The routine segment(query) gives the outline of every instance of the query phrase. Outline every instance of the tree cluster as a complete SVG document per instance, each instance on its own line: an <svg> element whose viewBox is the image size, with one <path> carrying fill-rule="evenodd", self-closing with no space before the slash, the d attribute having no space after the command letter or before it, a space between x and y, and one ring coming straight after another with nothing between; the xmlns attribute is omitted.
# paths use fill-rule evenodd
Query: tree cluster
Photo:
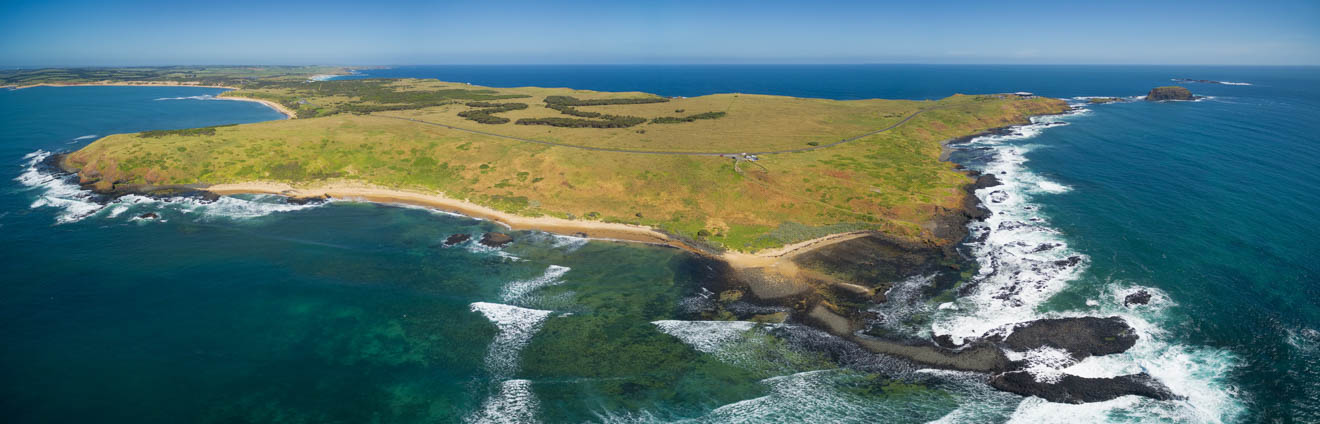
<svg viewBox="0 0 1320 424"><path fill-rule="evenodd" d="M216 128L236 125L234 124L223 125L195 128L168 130L151 130L140 132L137 137L144 138L159 138L173 135L186 136L213 136L216 132Z"/></svg>
<svg viewBox="0 0 1320 424"><path fill-rule="evenodd" d="M595 99L583 100L568 96L548 96L544 99L547 108L556 110L563 114L587 119L566 118L556 117L519 119L515 124L522 125L543 125L572 128L626 128L645 123L647 119L633 116L617 115L578 110L573 106L588 106L653 103L668 102L666 98Z"/></svg>
<svg viewBox="0 0 1320 424"><path fill-rule="evenodd" d="M516 110L527 109L528 105L524 103L501 103L479 102L468 102L466 106L478 108L458 113L458 116L483 124L501 124L508 123L510 119L493 115L500 113Z"/></svg>
<svg viewBox="0 0 1320 424"><path fill-rule="evenodd" d="M717 112L708 112L686 116L687 117L662 117L656 118L651 121L652 123L663 124L681 123L692 122L696 120L707 119L717 119L725 116L726 112L721 111Z"/></svg>

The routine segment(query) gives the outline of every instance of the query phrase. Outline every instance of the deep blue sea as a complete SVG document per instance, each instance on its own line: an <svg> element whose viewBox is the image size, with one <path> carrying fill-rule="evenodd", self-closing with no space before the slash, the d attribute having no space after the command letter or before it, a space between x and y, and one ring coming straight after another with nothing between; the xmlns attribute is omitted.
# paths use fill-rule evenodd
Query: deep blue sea
<svg viewBox="0 0 1320 424"><path fill-rule="evenodd" d="M1162 402L1132 396L1085 405L1056 404L991 390L979 375L925 370L881 359L868 369L841 368L779 338L782 333L741 323L683 321L683 305L697 298L711 271L702 260L672 249L523 232L505 249L440 245L447 235L502 230L492 223L418 208L346 202L299 206L275 197L239 196L212 202L127 197L103 206L36 162L52 152L72 151L106 134L281 119L281 115L255 103L216 100L217 89L170 87L35 88L0 92L0 411L6 422L279 422L283 423L362 422L1320 422L1320 228L1320 68L1064 66L747 66L436 66L366 70L363 76L432 78L490 86L553 86L685 96L730 92L833 98L940 98L948 95L1024 91L1071 100L1079 109L1007 133L974 139L951 156L961 164L998 175L1005 185L980 191L995 216L971 229L980 238L965 248L982 265L976 290L953 302L916 304L924 332L968 336L1000 324L1051 316L1122 315L1142 339L1127 353L1054 364L1046 351L1029 358L1043 373L1107 376L1147 371L1186 399ZM1182 83L1204 99L1188 102L1086 104L1086 96L1135 97L1174 78L1210 79L1240 84ZM1150 305L1125 308L1121 298L1142 288L1155 295ZM1033 264L1075 256L1083 258L1075 267L1044 269Z"/></svg>

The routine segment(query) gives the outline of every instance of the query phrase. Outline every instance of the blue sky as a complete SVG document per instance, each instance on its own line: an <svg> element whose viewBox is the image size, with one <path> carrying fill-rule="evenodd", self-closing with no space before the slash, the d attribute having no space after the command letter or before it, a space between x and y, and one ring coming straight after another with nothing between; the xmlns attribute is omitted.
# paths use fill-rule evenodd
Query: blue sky
<svg viewBox="0 0 1320 424"><path fill-rule="evenodd" d="M56 0L8 1L0 6L0 66L31 66L209 64L381 64L820 63L1153 64L1221 64L1320 65L1320 1L1152 1L1030 2L732 1L560 2L538 1L222 1L206 2L135 0L108 2Z"/></svg>

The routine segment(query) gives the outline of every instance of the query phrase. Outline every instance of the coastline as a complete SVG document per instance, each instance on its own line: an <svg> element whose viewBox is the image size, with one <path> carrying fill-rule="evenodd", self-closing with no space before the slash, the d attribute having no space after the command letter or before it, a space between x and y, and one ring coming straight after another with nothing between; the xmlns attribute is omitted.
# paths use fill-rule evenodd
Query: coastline
<svg viewBox="0 0 1320 424"><path fill-rule="evenodd" d="M295 186L285 183L257 181L253 182L209 185L201 189L220 195L249 194L271 194L297 198L337 198L391 204L403 204L430 208L499 223L513 230L536 230L571 236L583 236L595 239L626 241L670 246L697 253L703 253L697 249L649 227L626 224L564 219L553 217L530 217L511 214L463 200L447 197L440 193L426 193L381 187L358 183L333 183L310 186Z"/></svg>
<svg viewBox="0 0 1320 424"><path fill-rule="evenodd" d="M219 88L237 90L239 87L212 85L205 85L193 82L157 81L127 82L123 82L102 81L100 82L76 83L43 83L20 86L8 86L15 90L38 87L65 87L88 86L140 86L147 87L151 86L170 87L188 87L211 88Z"/></svg>
<svg viewBox="0 0 1320 424"><path fill-rule="evenodd" d="M236 87L215 85L203 85L194 83L165 81L167 82L106 82L61 84L53 83L45 83L22 86L5 86L13 90L38 87L68 87L91 86L118 86L141 87L182 87L215 88L231 90L240 90ZM221 100L248 101L262 104L284 115L286 119L297 119L297 113L278 103L272 101L259 99L235 96L225 96L221 93L214 98Z"/></svg>
<svg viewBox="0 0 1320 424"><path fill-rule="evenodd" d="M285 119L297 119L297 114L283 105L272 101L238 96L224 96L225 92L220 94L214 99L223 100L242 101L259 103L277 111L286 116Z"/></svg>

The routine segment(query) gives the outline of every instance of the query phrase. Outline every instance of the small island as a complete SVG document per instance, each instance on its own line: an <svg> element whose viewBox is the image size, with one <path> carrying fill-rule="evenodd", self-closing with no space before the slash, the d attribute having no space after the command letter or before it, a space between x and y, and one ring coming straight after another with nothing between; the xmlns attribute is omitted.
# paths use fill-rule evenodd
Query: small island
<svg viewBox="0 0 1320 424"><path fill-rule="evenodd" d="M1088 104L1105 104L1109 103L1120 102L1124 100L1121 98L1113 97L1097 97L1088 99Z"/></svg>
<svg viewBox="0 0 1320 424"><path fill-rule="evenodd" d="M1194 100L1195 96L1187 88L1178 86L1164 86L1158 87L1151 90L1146 97L1146 101L1157 101L1176 100L1181 101Z"/></svg>

